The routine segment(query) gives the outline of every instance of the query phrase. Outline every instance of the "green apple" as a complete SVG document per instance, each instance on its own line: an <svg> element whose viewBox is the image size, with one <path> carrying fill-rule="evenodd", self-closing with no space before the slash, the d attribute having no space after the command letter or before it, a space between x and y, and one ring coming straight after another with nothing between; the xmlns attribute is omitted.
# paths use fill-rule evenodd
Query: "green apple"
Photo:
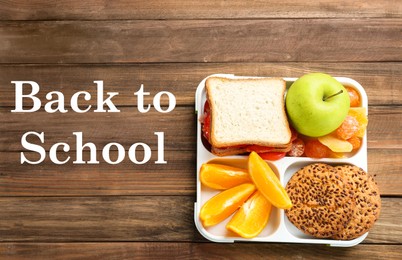
<svg viewBox="0 0 402 260"><path fill-rule="evenodd" d="M286 99L286 108L289 120L292 126L300 133L307 136L316 137L322 136L330 133L337 129L342 123L347 115L350 105L350 100L347 90L334 78L329 75L321 73L311 73L303 76L296 80L290 87L287 92Z"/></svg>

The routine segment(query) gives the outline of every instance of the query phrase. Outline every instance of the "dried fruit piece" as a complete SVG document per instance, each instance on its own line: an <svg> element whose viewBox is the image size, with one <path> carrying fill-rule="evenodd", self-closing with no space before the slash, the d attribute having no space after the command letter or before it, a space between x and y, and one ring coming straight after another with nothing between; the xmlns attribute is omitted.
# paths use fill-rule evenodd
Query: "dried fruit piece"
<svg viewBox="0 0 402 260"><path fill-rule="evenodd" d="M316 158L325 158L330 156L331 152L331 150L326 146L321 143L316 139L314 139L307 142L306 141L305 148L305 154L307 157Z"/></svg>
<svg viewBox="0 0 402 260"><path fill-rule="evenodd" d="M348 92L350 100L350 106L352 107L356 107L360 106L360 98L359 94L354 88L350 87L345 87Z"/></svg>
<svg viewBox="0 0 402 260"><path fill-rule="evenodd" d="M299 157L303 155L304 153L305 145L302 139L298 138L296 138L292 143L291 149L287 154L290 156L295 157Z"/></svg>
<svg viewBox="0 0 402 260"><path fill-rule="evenodd" d="M342 124L336 129L335 134L338 137L344 140L346 140L352 137L353 136L358 132L360 127L359 124L358 120L353 116L349 115L347 115Z"/></svg>
<svg viewBox="0 0 402 260"><path fill-rule="evenodd" d="M200 218L204 226L207 227L215 225L219 223L228 217L238 209L248 198L255 190L257 188L252 184L246 183L232 188L224 191L220 193L213 197L204 204L200 211Z"/></svg>
<svg viewBox="0 0 402 260"><path fill-rule="evenodd" d="M344 153L340 153L332 152L331 153L329 157L331 158L335 158L339 159L346 158L346 157Z"/></svg>
<svg viewBox="0 0 402 260"><path fill-rule="evenodd" d="M349 142L338 138L332 135L327 135L318 138L319 142L328 147L331 151L341 153L347 152L351 152L353 148L352 144Z"/></svg>
<svg viewBox="0 0 402 260"><path fill-rule="evenodd" d="M282 209L288 209L292 206L292 202L290 200L285 190L281 184L278 178L268 164L255 152L251 152L249 156L248 167L251 178L259 191L276 207Z"/></svg>
<svg viewBox="0 0 402 260"><path fill-rule="evenodd" d="M235 214L226 226L227 229L232 231L244 238L252 238L258 235L265 227L268 222L272 207L271 203L269 202L261 192L257 191L249 198Z"/></svg>
<svg viewBox="0 0 402 260"><path fill-rule="evenodd" d="M200 179L201 183L208 187L215 189L222 190L231 188L239 185L245 183L250 183L252 182L248 173L247 170L239 168L224 165L216 164L202 164L200 171Z"/></svg>
<svg viewBox="0 0 402 260"><path fill-rule="evenodd" d="M349 109L348 115L355 117L359 124L359 128L357 132L355 134L356 136L361 138L364 136L368 123L368 118L366 112L366 108L362 107L354 107Z"/></svg>
<svg viewBox="0 0 402 260"><path fill-rule="evenodd" d="M359 149L361 145L361 141L359 137L355 136L354 136L347 140L349 143L351 143L353 148L351 149L355 150Z"/></svg>

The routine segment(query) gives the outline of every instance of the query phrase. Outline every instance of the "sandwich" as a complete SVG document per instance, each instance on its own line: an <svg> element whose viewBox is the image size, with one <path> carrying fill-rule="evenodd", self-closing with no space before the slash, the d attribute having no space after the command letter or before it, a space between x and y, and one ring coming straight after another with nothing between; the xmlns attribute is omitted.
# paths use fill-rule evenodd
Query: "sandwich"
<svg viewBox="0 0 402 260"><path fill-rule="evenodd" d="M211 77L206 80L205 86L207 99L204 109L204 115L202 119L202 129L204 138L210 143L212 153L219 156L241 154L253 151L258 153L275 152L288 152L291 148L292 133L290 129L285 110L284 96L286 88L286 84L284 80L280 78L259 78L233 79L218 77Z"/></svg>

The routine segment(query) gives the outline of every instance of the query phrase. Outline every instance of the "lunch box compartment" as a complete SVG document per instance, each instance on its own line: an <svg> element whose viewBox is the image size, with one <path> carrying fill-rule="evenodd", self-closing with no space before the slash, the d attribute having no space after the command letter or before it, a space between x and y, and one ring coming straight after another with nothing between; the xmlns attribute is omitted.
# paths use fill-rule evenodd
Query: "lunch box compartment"
<svg viewBox="0 0 402 260"><path fill-rule="evenodd" d="M266 237L270 236L276 232L280 224L280 210L272 206L272 209L268 223L264 230L260 233L258 237ZM208 161L207 163L213 163L227 165L244 169L247 169L247 164L248 162L247 157L242 156L242 158L235 156L232 157L218 157ZM224 234L224 236L231 237L234 239L238 239L237 235L231 232L226 230L226 225L234 214L217 225L210 227L205 228L206 231L212 235L217 236ZM201 190L201 205L202 205L211 198L221 192L221 190L215 190L208 187L202 185ZM268 162L270 166L279 179L280 177L278 169L273 163Z"/></svg>

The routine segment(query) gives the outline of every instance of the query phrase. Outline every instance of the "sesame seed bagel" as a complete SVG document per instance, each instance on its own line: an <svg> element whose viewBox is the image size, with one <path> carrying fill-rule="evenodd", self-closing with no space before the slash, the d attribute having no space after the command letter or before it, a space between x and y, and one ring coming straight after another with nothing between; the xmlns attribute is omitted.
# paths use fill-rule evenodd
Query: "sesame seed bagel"
<svg viewBox="0 0 402 260"><path fill-rule="evenodd" d="M285 211L287 217L295 226L305 233L318 238L325 238L332 237L343 230L351 220L355 205L351 186L344 180L342 172L329 165L321 163L316 163L305 166L294 174L286 185L286 190L293 204L292 208Z"/></svg>
<svg viewBox="0 0 402 260"><path fill-rule="evenodd" d="M379 217L381 208L381 202L380 193L377 185L372 176L366 173L365 171L358 167L350 165L344 165L334 167L339 171L343 172L344 177L353 189L356 206L353 212L353 215L351 220L345 228L339 233L333 236L334 239L348 240L356 238L367 232L374 224Z"/></svg>

